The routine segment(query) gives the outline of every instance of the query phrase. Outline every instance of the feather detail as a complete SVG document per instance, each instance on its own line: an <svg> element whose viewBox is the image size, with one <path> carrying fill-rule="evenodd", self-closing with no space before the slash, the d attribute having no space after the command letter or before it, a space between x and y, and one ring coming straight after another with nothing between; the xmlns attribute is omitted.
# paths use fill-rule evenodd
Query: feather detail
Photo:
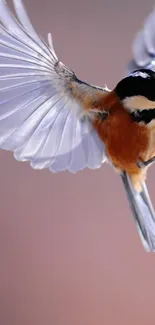
<svg viewBox="0 0 155 325"><path fill-rule="evenodd" d="M86 167L93 168L99 168L106 158L104 145L93 126L92 120L96 114L94 102L102 102L105 95L109 93L108 89L91 85L78 79L73 71L62 63L57 57L53 45L51 33L48 34L48 46L39 36L31 23L21 0L13 0L15 10L17 18L14 17L5 1L0 0L0 148L13 151L16 159L20 161L24 161L28 160L33 168L48 168L53 172L65 170L69 170L75 172Z"/></svg>
<svg viewBox="0 0 155 325"><path fill-rule="evenodd" d="M150 198L148 193L147 188L145 183L142 184L142 190L140 193L135 190L130 179L128 175L124 172L121 176L122 176L122 180L124 185L131 209L137 226L138 231L144 247L148 252L151 251L155 252L155 215Z"/></svg>
<svg viewBox="0 0 155 325"><path fill-rule="evenodd" d="M133 43L132 50L133 56L133 60L129 63L128 67L128 71L129 73L134 70L142 68L146 68L150 69L155 70L155 7L150 14L146 19L145 18L144 24L140 31L137 34Z"/></svg>

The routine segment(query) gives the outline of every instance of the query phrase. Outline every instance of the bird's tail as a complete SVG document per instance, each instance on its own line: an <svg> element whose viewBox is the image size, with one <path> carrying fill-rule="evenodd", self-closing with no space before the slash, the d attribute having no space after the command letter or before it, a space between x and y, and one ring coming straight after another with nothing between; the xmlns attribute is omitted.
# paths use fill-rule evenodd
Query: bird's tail
<svg viewBox="0 0 155 325"><path fill-rule="evenodd" d="M147 252L148 251L155 251L155 213L148 193L147 188L145 183L143 183L142 187L142 191L139 193L135 190L130 179L130 178L126 172L123 172L121 175L122 179L127 195L134 218L136 222L137 227L143 244Z"/></svg>

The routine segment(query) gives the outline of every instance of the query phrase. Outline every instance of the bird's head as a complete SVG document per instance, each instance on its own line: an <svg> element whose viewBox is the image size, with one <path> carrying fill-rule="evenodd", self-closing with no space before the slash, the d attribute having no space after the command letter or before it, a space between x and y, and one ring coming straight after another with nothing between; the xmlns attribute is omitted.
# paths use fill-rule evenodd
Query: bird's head
<svg viewBox="0 0 155 325"><path fill-rule="evenodd" d="M142 70L137 70L133 71L130 75L121 80L117 85L115 89L115 91L118 97L122 103L123 105L128 111L133 112L137 110L146 110L155 109L155 72L151 70L147 69L140 69Z"/></svg>

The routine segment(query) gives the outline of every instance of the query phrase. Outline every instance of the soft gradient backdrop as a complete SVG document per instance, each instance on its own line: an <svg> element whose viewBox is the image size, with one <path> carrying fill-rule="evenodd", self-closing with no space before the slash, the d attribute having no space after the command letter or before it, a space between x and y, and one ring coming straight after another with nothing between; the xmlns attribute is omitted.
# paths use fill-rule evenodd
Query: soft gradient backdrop
<svg viewBox="0 0 155 325"><path fill-rule="evenodd" d="M0 151L0 325L108 325L155 324L155 255L145 253L132 217L121 181L117 174L107 165L96 171L86 170L75 175L67 173L53 174L47 170L41 171L35 171L30 168L29 164L16 162L11 153ZM52 33L56 51L60 59L74 70L79 77L91 83L103 86L105 82L111 89L125 73L125 66L131 56L131 44L137 30L142 25L144 17L153 9L154 0L148 0L144 2L140 0L77 0L24 0L32 20L40 34L45 37L50 30ZM155 206L155 165L149 170L148 184L151 196Z"/></svg>

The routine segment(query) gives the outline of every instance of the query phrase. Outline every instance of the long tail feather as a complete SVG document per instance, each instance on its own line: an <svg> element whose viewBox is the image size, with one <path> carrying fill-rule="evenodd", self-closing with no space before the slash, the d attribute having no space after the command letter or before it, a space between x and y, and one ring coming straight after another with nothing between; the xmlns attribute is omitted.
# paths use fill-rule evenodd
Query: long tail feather
<svg viewBox="0 0 155 325"><path fill-rule="evenodd" d="M145 182L142 186L142 191L139 193L135 190L129 177L126 172L123 172L121 176L126 192L132 212L141 238L143 244L147 252L148 251L155 251L155 213L148 193L147 188Z"/></svg>

